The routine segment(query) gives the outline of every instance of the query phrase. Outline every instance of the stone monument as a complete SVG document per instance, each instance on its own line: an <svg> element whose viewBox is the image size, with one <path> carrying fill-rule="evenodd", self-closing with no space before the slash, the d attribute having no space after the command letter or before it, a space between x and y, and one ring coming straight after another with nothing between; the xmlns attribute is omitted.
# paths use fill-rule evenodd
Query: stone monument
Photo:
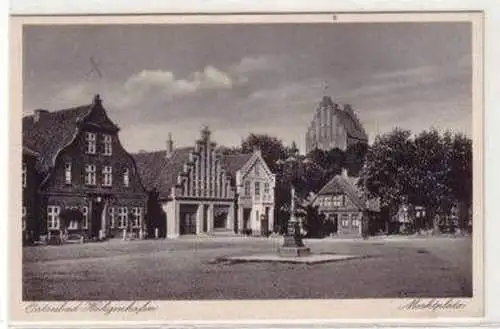
<svg viewBox="0 0 500 329"><path fill-rule="evenodd" d="M310 249L304 245L303 241L299 223L295 216L295 190L292 185L291 194L290 217L288 222L287 231L284 237L284 241L283 246L279 247L278 252L280 256L289 257L294 257L305 256L310 254Z"/></svg>

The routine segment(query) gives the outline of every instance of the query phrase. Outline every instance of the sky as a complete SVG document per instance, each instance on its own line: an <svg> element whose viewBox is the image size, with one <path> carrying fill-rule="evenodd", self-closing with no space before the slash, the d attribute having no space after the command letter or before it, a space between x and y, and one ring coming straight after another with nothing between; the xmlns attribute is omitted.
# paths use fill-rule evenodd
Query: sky
<svg viewBox="0 0 500 329"><path fill-rule="evenodd" d="M293 140L303 152L305 145L305 132L322 97L327 94L340 104L351 104L372 141L376 135L390 131L396 126L416 133L433 128L471 134L472 124L472 64L470 23L439 23L258 24L165 25L29 26L24 28L23 47L23 111L26 116L40 107L52 111L91 103L94 94L99 93L110 118L120 127L120 141L129 152L165 149L168 133L172 133L175 146L191 146L200 135L201 128L206 125L212 130L213 139L220 145L236 146L250 133L266 133L279 138L289 145ZM92 72L91 57L96 62L102 75Z"/></svg>

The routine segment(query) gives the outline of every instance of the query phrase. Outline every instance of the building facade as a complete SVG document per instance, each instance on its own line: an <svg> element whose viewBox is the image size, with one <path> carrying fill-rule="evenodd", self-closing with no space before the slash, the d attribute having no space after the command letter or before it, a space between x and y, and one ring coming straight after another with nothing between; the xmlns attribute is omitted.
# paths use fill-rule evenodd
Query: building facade
<svg viewBox="0 0 500 329"><path fill-rule="evenodd" d="M274 204L275 176L270 170L262 157L260 150L256 150L251 154L230 155L224 156L224 160L225 166L228 170L235 178L237 210L237 232L245 234L260 235L266 236L272 232L274 228Z"/></svg>
<svg viewBox="0 0 500 329"><path fill-rule="evenodd" d="M174 148L171 136L167 142L166 150L153 152L141 152L134 155L143 182L148 190L156 192L158 202L166 215L166 237L175 238L184 235L220 234L224 235L242 232L245 228L252 229L259 233L265 230L257 219L262 218L266 229L273 223L274 196L268 197L274 190L274 177L263 163L260 153L225 156L217 150L216 143L211 140L211 132L205 127L194 147ZM253 195L238 195L249 184L253 184ZM244 217L240 214L247 214L247 221L236 219Z"/></svg>
<svg viewBox="0 0 500 329"><path fill-rule="evenodd" d="M40 155L27 147L23 146L22 153L22 202L21 221L22 229L23 243L31 243L34 241L35 237L39 235L39 230L40 228L36 221L38 214L39 201L37 188L38 189L40 180L36 170L36 164Z"/></svg>
<svg viewBox="0 0 500 329"><path fill-rule="evenodd" d="M312 200L313 205L318 207L319 212L325 216L327 220L333 224L334 232L337 236L354 237L361 237L367 229L369 218L375 213L380 212L374 200L367 201L362 192L357 186L358 178L347 176L347 170L344 169L341 175L337 175L328 182L318 193L316 197Z"/></svg>
<svg viewBox="0 0 500 329"><path fill-rule="evenodd" d="M310 125L308 126L305 138L306 146L306 154L315 149L328 150L335 148L345 150L349 145L357 143L368 143L368 137L361 123L352 109L350 105L344 105L342 110L338 104L334 103L330 97L324 96L322 100L317 107Z"/></svg>
<svg viewBox="0 0 500 329"><path fill-rule="evenodd" d="M41 179L37 189L38 207L36 225L40 234L57 234L64 228L70 234L79 234L89 239L100 239L121 234L124 229L141 233L145 225L145 219L147 194L140 180L133 157L121 145L118 134L119 129L108 117L98 94L92 104L59 111L36 110L34 114L23 118L23 145L39 154L35 167L36 173ZM62 223L60 214L69 209L79 211L83 216L83 221L73 220Z"/></svg>

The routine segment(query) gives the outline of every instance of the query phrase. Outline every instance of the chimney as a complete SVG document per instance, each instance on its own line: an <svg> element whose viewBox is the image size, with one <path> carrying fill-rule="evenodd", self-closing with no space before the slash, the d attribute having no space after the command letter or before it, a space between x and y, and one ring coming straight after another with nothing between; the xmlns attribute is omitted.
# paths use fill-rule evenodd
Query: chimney
<svg viewBox="0 0 500 329"><path fill-rule="evenodd" d="M168 158L173 152L174 148L173 142L172 135L170 132L168 135L168 139L166 143L166 152Z"/></svg>
<svg viewBox="0 0 500 329"><path fill-rule="evenodd" d="M41 118L48 113L49 113L49 111L44 109L37 109L35 110L34 111L34 121L35 123L39 121L40 121Z"/></svg>
<svg viewBox="0 0 500 329"><path fill-rule="evenodd" d="M347 168L342 168L342 172L341 173L342 177L347 178L348 176L348 172Z"/></svg>

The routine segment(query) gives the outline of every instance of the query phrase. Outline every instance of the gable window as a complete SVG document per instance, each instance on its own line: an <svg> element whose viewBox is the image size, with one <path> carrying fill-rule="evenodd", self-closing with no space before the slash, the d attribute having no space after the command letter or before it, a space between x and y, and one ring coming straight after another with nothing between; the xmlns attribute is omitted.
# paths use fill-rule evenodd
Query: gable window
<svg viewBox="0 0 500 329"><path fill-rule="evenodd" d="M258 175L256 176L260 175L260 167L258 162L256 162L254 167L254 171L255 175Z"/></svg>
<svg viewBox="0 0 500 329"><path fill-rule="evenodd" d="M72 183L72 167L71 162L67 162L66 164L65 162L65 184L69 184L68 185Z"/></svg>
<svg viewBox="0 0 500 329"><path fill-rule="evenodd" d="M133 226L136 227L140 227L140 223L142 222L142 208L138 207L134 207L133 209L132 207L132 212L134 220L133 222Z"/></svg>
<svg viewBox="0 0 500 329"><path fill-rule="evenodd" d="M96 134L91 132L87 132L85 133L85 137L86 153L89 154L95 154L96 152Z"/></svg>
<svg viewBox="0 0 500 329"><path fill-rule="evenodd" d="M58 229L59 227L59 219L60 207L58 206L48 206L47 209L47 225L48 229Z"/></svg>
<svg viewBox="0 0 500 329"><path fill-rule="evenodd" d="M119 207L118 210L118 222L119 228L125 228L127 227L127 223L128 209L125 207Z"/></svg>
<svg viewBox="0 0 500 329"><path fill-rule="evenodd" d="M255 193L255 197L260 197L260 182L255 182L255 187L254 185L255 191L254 191Z"/></svg>
<svg viewBox="0 0 500 329"><path fill-rule="evenodd" d="M123 173L123 185L126 187L128 187L130 182L129 174L129 170L130 169L126 168Z"/></svg>
<svg viewBox="0 0 500 329"><path fill-rule="evenodd" d="M333 206L336 207L340 207L344 205L344 198L342 194L338 195L333 196Z"/></svg>
<svg viewBox="0 0 500 329"><path fill-rule="evenodd" d="M83 218L83 223L82 227L85 229L89 228L88 227L89 218L88 208L89 207L85 206L82 208Z"/></svg>
<svg viewBox="0 0 500 329"><path fill-rule="evenodd" d="M102 170L103 178L103 186L107 186L108 187L112 186L112 167L110 166L104 166Z"/></svg>
<svg viewBox="0 0 500 329"><path fill-rule="evenodd" d="M22 186L23 188L27 187L27 166L25 162L23 162L22 167Z"/></svg>
<svg viewBox="0 0 500 329"><path fill-rule="evenodd" d="M103 138L103 146L104 146L103 150L103 154L108 156L112 155L112 136L110 135L104 135Z"/></svg>
<svg viewBox="0 0 500 329"><path fill-rule="evenodd" d="M251 195L251 188L250 181L245 181L244 184L244 195L249 196Z"/></svg>
<svg viewBox="0 0 500 329"><path fill-rule="evenodd" d="M267 183L264 183L264 193L265 195L269 195L270 191L270 188L269 183L265 182Z"/></svg>
<svg viewBox="0 0 500 329"><path fill-rule="evenodd" d="M96 166L92 164L87 164L85 167L85 184L88 185L96 185Z"/></svg>

